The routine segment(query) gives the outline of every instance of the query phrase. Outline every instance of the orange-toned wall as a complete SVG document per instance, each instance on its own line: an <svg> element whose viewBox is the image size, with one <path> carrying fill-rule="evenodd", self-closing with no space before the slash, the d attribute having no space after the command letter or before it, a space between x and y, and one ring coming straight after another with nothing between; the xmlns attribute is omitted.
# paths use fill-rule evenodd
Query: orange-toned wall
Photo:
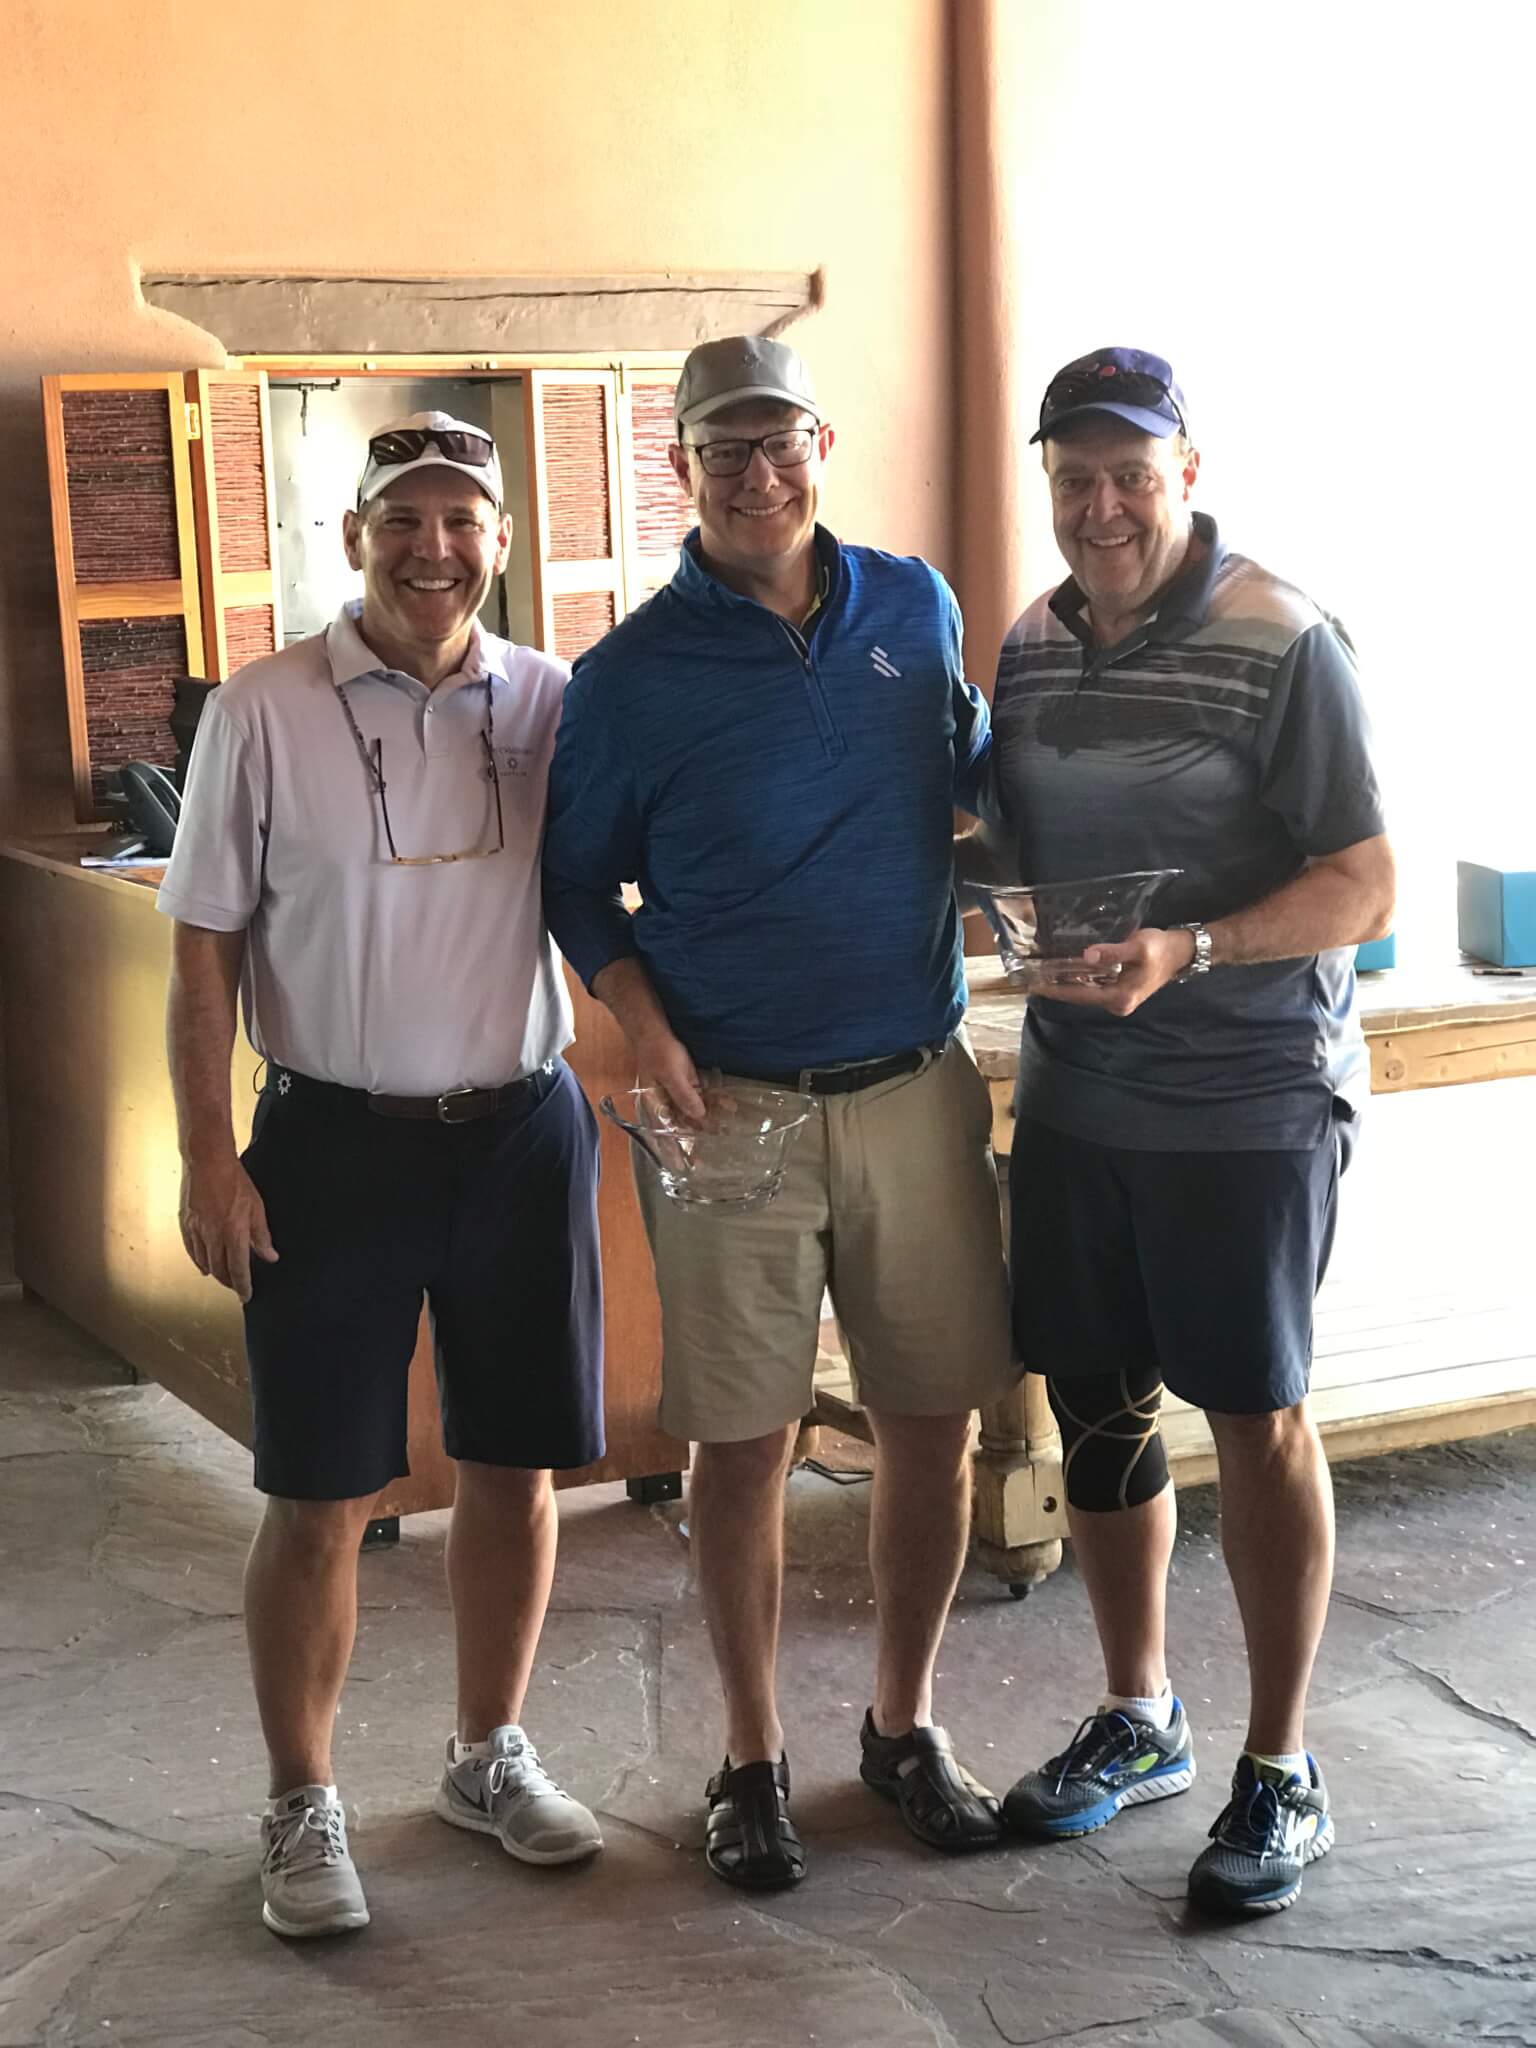
<svg viewBox="0 0 1536 2048"><path fill-rule="evenodd" d="M637 8L606 0L468 0L425 11L417 0L324 0L270 15L209 0L50 0L9 10L0 98L0 479L0 831L67 818L67 753L37 381L45 370L192 366L218 359L203 335L138 303L135 270L424 275L825 269L826 305L797 330L840 431L828 516L841 530L896 549L944 553L949 523L945 0L651 0Z"/></svg>
<svg viewBox="0 0 1536 2048"><path fill-rule="evenodd" d="M70 778L38 384L45 371L192 367L220 360L205 335L138 302L137 271L513 275L824 270L825 305L796 330L840 434L826 513L839 530L894 549L944 555L950 524L946 0L557 0L465 0L432 9L415 0L322 0L268 13L219 0L21 0L7 8L0 99L0 833L68 826ZM0 1129L0 1282L9 1269L4 1133Z"/></svg>

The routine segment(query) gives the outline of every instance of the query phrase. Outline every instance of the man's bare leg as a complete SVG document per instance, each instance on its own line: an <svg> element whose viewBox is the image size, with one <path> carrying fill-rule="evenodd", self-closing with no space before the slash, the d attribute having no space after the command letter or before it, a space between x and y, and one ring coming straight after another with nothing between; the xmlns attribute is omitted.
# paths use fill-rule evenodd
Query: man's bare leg
<svg viewBox="0 0 1536 2048"><path fill-rule="evenodd" d="M376 1496L333 1502L296 1501L270 1497L246 1565L244 1597L247 1638L260 1719L269 1754L271 1796L305 1785L333 1783L332 1742L336 1713L356 1634L358 1549Z"/></svg>
<svg viewBox="0 0 1536 2048"><path fill-rule="evenodd" d="M878 1732L895 1736L933 1722L933 1671L949 1609L964 1561L970 1521L969 1414L914 1417L866 1409L876 1447L869 1548L877 1621L877 1664L873 1714Z"/></svg>
<svg viewBox="0 0 1536 2048"><path fill-rule="evenodd" d="M1275 1414L1244 1416L1207 1413L1220 1465L1223 1548L1243 1623L1250 1668L1250 1719L1245 1747L1259 1754L1292 1754L1303 1750L1305 1702L1313 1665L1326 1621L1334 1558L1333 1493L1325 1455L1305 1401Z"/></svg>
<svg viewBox="0 0 1536 2048"><path fill-rule="evenodd" d="M732 1764L777 1760L785 1743L776 1705L775 1672L782 1591L784 1482L796 1432L792 1425L751 1440L697 1445L689 1485L690 1540L713 1651L725 1698L727 1753Z"/></svg>
<svg viewBox="0 0 1536 2048"><path fill-rule="evenodd" d="M1157 1699L1168 1681L1165 1646L1166 1583L1177 1527L1174 1489L1170 1482L1154 1498L1130 1508L1096 1511L1067 1506L1074 1558L1087 1589L1105 1662L1107 1692L1125 1697Z"/></svg>
<svg viewBox="0 0 1536 2048"><path fill-rule="evenodd" d="M558 1523L553 1485L549 1471L499 1467L464 1460L458 1461L456 1495L445 1551L445 1565L455 1623L458 1681L458 1738L465 1743L482 1743L495 1728L521 1723L526 1693L550 1594L556 1558Z"/></svg>

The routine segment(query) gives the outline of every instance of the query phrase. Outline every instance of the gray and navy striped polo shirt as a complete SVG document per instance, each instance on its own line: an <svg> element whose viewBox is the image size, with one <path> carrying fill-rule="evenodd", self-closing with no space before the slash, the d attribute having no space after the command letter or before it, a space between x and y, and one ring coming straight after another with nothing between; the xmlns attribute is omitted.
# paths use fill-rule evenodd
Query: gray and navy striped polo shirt
<svg viewBox="0 0 1536 2048"><path fill-rule="evenodd" d="M1297 590L1222 545L1213 520L1197 513L1192 558L1151 617L1114 648L1095 644L1075 579L1034 603L1009 633L999 663L984 819L994 856L1034 883L1157 867L1182 868L1151 908L1156 924L1215 919L1260 900L1303 870L1308 857L1329 855L1385 830L1352 647L1340 626ZM1350 1113L1369 1092L1369 1065L1354 1006L1353 948L1280 962L1226 967L1163 990L1127 1019L1032 998L1022 1037L1019 1112L1096 1143L1165 1150L1305 1149L1322 1141L1336 1100Z"/></svg>

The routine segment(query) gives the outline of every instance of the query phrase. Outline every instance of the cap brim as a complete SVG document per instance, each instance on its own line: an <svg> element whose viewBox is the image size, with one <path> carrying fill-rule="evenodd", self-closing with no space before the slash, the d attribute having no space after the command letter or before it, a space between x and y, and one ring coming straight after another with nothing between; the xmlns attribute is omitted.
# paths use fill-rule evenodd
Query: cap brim
<svg viewBox="0 0 1536 2048"><path fill-rule="evenodd" d="M1048 427L1040 429L1030 437L1029 446L1053 436L1067 422L1093 414L1110 415L1121 419L1140 431L1162 439L1180 431L1179 422L1153 411L1123 403L1095 402L1073 407L1053 417Z"/></svg>
<svg viewBox="0 0 1536 2048"><path fill-rule="evenodd" d="M678 415L678 426L697 424L736 404L755 401L782 402L809 413L820 421L816 408L804 395L782 386L757 384L726 391L697 402Z"/></svg>
<svg viewBox="0 0 1536 2048"><path fill-rule="evenodd" d="M394 481L411 472L432 468L444 468L466 475L474 482L499 510L504 500L488 480L484 469L450 460L434 452L424 451L422 455L408 462L385 466L365 475L359 486L358 501L360 505L370 502Z"/></svg>

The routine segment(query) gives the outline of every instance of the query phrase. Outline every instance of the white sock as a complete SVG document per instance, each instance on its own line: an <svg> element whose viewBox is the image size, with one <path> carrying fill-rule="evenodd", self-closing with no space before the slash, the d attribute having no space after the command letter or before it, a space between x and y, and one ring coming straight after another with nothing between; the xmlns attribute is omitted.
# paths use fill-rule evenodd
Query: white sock
<svg viewBox="0 0 1536 2048"><path fill-rule="evenodd" d="M489 1741L465 1744L455 1736L453 1746L453 1765L457 1766L466 1761L487 1759L492 1753Z"/></svg>
<svg viewBox="0 0 1536 2048"><path fill-rule="evenodd" d="M267 1811L271 1814L300 1794L318 1792L324 1795L323 1803L333 1805L340 1804L336 1786L305 1783L270 1797L267 1803Z"/></svg>
<svg viewBox="0 0 1536 2048"><path fill-rule="evenodd" d="M1167 1732L1171 1726L1174 1714L1175 1702L1170 1683L1166 1683L1157 1697L1106 1694L1101 1702L1100 1712L1116 1711L1148 1723L1160 1732Z"/></svg>
<svg viewBox="0 0 1536 2048"><path fill-rule="evenodd" d="M1282 1781L1291 1775L1297 1775L1305 1786L1310 1782L1310 1774L1306 1752L1267 1754L1247 1750L1243 1752L1257 1768L1261 1768L1269 1775L1278 1777Z"/></svg>

